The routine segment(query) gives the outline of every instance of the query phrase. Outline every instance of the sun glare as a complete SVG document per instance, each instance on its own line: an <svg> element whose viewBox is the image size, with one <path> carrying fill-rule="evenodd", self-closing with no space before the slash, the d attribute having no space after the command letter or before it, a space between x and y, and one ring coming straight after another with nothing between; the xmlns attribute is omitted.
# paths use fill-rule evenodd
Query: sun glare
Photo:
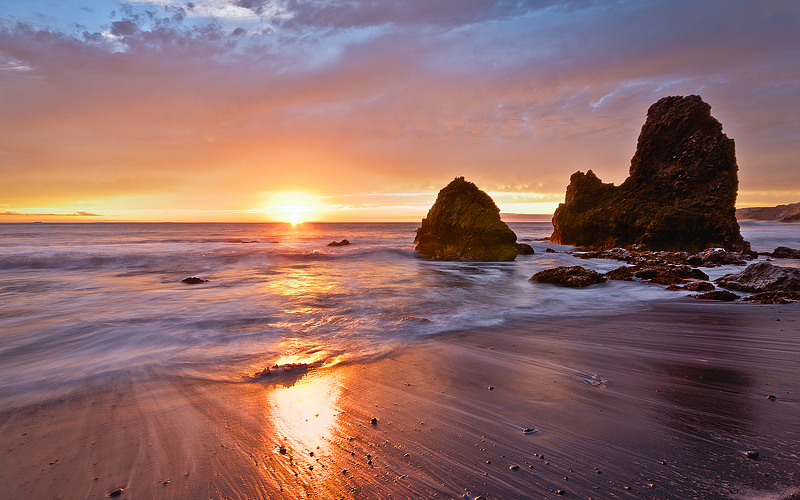
<svg viewBox="0 0 800 500"><path fill-rule="evenodd" d="M302 222L312 220L319 216L320 208L316 197L304 192L279 192L268 195L268 204L264 207L262 211L270 215L273 220L280 222L287 222L296 225Z"/></svg>

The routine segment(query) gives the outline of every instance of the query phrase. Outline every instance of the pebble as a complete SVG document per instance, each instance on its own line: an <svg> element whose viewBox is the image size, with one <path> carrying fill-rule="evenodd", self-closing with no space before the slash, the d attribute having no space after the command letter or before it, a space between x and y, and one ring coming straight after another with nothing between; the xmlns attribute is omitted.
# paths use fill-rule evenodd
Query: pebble
<svg viewBox="0 0 800 500"><path fill-rule="evenodd" d="M560 489L556 491L556 494L559 495L565 495L566 492L564 490L560 490Z"/></svg>
<svg viewBox="0 0 800 500"><path fill-rule="evenodd" d="M512 470L518 470L520 468L519 465L514 464L514 465L509 466L509 469Z"/></svg>
<svg viewBox="0 0 800 500"><path fill-rule="evenodd" d="M376 417L373 417L370 421L372 425L376 425L378 421Z"/></svg>
<svg viewBox="0 0 800 500"><path fill-rule="evenodd" d="M490 386L489 385L488 390L494 390L494 386Z"/></svg>
<svg viewBox="0 0 800 500"><path fill-rule="evenodd" d="M118 489L111 492L108 496L110 497L119 496L123 493L124 489L122 488L118 488Z"/></svg>
<svg viewBox="0 0 800 500"><path fill-rule="evenodd" d="M279 449L279 453L283 455L285 455L287 453L287 449L284 447L280 447Z"/></svg>
<svg viewBox="0 0 800 500"><path fill-rule="evenodd" d="M530 434L538 432L535 428L525 427L522 432L525 434Z"/></svg>
<svg viewBox="0 0 800 500"><path fill-rule="evenodd" d="M746 452L746 456L749 458L754 459L758 459L760 455L759 452L752 450L750 450Z"/></svg>
<svg viewBox="0 0 800 500"><path fill-rule="evenodd" d="M771 400L775 400L776 398L776 396L772 394L771 394L767 396L767 399Z"/></svg>

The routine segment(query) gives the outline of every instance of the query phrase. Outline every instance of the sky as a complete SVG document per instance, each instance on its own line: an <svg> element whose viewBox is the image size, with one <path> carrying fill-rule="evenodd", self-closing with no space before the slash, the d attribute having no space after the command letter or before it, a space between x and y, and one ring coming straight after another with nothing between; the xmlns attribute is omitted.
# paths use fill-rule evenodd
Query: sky
<svg viewBox="0 0 800 500"><path fill-rule="evenodd" d="M39 220L86 221L418 221L432 205L438 191L456 176L464 176L489 193L505 214L551 214L561 201L572 172L591 169L605 182L621 183L626 177L648 106L667 95L701 94L736 145L740 181L737 207L779 205L800 200L800 1L668 0L169 0L117 2L105 0L0 0L0 222Z"/></svg>

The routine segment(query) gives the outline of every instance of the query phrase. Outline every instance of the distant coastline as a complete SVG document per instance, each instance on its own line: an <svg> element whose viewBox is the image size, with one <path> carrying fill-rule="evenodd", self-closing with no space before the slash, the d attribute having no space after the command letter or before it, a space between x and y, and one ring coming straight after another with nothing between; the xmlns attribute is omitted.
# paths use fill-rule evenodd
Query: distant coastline
<svg viewBox="0 0 800 500"><path fill-rule="evenodd" d="M753 207L738 209L736 211L736 218L739 220L754 220L767 221L790 222L800 222L800 202L791 204L780 205L773 207Z"/></svg>

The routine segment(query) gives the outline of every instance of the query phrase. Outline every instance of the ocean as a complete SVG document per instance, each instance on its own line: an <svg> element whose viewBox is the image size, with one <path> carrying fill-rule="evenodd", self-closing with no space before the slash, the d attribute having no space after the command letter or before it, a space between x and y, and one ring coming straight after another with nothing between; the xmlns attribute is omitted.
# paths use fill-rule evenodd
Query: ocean
<svg viewBox="0 0 800 500"><path fill-rule="evenodd" d="M537 253L506 263L434 262L416 258L412 247L417 223L303 223L295 226L281 223L70 223L0 224L0 405L25 404L64 393L90 379L141 372L236 381L274 364L297 362L327 364L365 361L383 356L422 337L524 319L547 322L548 318L605 313L627 313L656 301L682 300L687 293L666 291L663 286L628 282L610 282L578 291L528 281L535 272L561 265L580 265L604 272L624 264L613 260L582 260L566 252L573 248L549 244L545 239L553 232L550 222L509 223L521 242L530 243ZM781 245L800 249L800 225L743 221L742 233L756 251L770 251ZM743 268L728 266L706 270L712 279ZM209 281L191 286L181 282L192 275ZM328 243L348 238L350 245L329 248ZM797 266L797 261L776 259L775 264Z"/></svg>

